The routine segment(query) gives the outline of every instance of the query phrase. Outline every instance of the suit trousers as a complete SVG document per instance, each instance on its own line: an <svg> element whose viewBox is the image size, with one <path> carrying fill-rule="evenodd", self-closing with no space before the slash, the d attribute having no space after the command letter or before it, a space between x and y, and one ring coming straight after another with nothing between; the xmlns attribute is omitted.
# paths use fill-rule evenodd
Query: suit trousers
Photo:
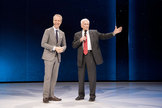
<svg viewBox="0 0 162 108"><path fill-rule="evenodd" d="M44 84L43 87L43 98L54 97L54 90L56 83L58 75L58 73L60 62L58 62L58 59L55 59L51 61L44 60L45 68Z"/></svg>
<svg viewBox="0 0 162 108"><path fill-rule="evenodd" d="M84 97L85 95L84 87L85 73L85 68L87 67L88 76L89 82L90 93L90 97L95 98L96 96L95 97L96 85L96 64L94 60L93 54L92 52L88 52L88 53L87 55L83 55L83 63L81 67L78 67L78 71L79 87L79 96Z"/></svg>

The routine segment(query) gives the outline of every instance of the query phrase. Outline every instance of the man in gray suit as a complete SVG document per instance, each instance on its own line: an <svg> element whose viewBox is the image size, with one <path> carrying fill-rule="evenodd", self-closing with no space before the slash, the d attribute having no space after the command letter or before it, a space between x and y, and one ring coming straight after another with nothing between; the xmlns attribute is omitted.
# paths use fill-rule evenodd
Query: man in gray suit
<svg viewBox="0 0 162 108"><path fill-rule="evenodd" d="M59 66L61 61L61 53L65 51L66 47L66 40L64 32L59 29L60 26L62 22L62 16L58 14L55 14L53 17L53 22L54 26L49 28L45 30L42 40L41 45L44 49L43 55L42 58L44 60L45 68L44 84L43 87L43 102L45 103L49 103L49 101L61 101L61 99L54 96L54 87L55 87L58 75Z"/></svg>
<svg viewBox="0 0 162 108"><path fill-rule="evenodd" d="M74 40L72 44L73 48L78 48L78 54L77 58L78 72L79 86L78 97L74 100L80 100L84 99L85 94L84 89L84 85L85 69L85 65L87 68L90 87L90 96L89 101L95 101L96 95L95 96L96 84L96 65L102 64L103 60L100 49L99 44L99 39L105 40L113 37L118 33L119 33L122 31L122 27L117 28L116 26L115 29L112 33L104 33L106 34L100 33L96 30L89 30L89 24L90 24L89 20L85 18L81 20L81 25L82 31L75 33L74 38Z"/></svg>

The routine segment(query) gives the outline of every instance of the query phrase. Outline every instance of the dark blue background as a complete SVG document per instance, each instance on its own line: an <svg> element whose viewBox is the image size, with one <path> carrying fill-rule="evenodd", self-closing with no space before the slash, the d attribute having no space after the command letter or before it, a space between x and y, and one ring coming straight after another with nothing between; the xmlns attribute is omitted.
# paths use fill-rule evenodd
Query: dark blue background
<svg viewBox="0 0 162 108"><path fill-rule="evenodd" d="M45 29L52 26L52 18L54 14L58 13L63 16L63 22L60 28L65 32L67 43L67 50L62 55L62 61L60 67L58 81L77 81L77 50L71 47L74 33L81 30L80 25L80 19L87 17L90 21L90 29L96 29L100 32L105 33L113 31L116 24L116 15L119 15L116 12L116 0L19 0L15 1L9 0L0 0L0 15L1 13L0 22L0 82L32 81L43 81L44 73L44 64L41 58L43 50L40 45L43 34ZM162 71L161 64L162 66L161 47L162 45L161 40L161 36L160 32L162 29L161 17L160 12L162 4L160 0L149 0L151 1L143 0L136 1L130 0L117 0L119 6L124 6L129 7L127 11L128 19L122 20L122 23L128 23L128 25L123 27L123 32L121 37L117 35L119 39L125 37L129 40L123 42L128 44L124 46L115 45L118 44L124 44L120 41L116 44L116 37L105 41L100 41L101 48L104 59L104 64L97 66L97 81L115 81L120 79L125 80L131 80L135 81L142 80L147 81L162 80ZM118 53L118 57L116 57L116 52L123 48L127 48L127 51L123 50L123 52ZM122 58L124 52L128 53L125 58ZM128 60L124 66L122 61ZM126 77L122 75L122 71L124 75L125 74L129 74ZM123 12L122 7L118 12ZM124 71L127 67L129 71ZM129 31L126 35L125 31ZM120 69L120 73L116 72ZM86 77L87 80L87 74Z"/></svg>
<svg viewBox="0 0 162 108"><path fill-rule="evenodd" d="M161 35L162 27L162 13L161 15L162 9L162 0L139 0L135 1L129 0L129 33L128 37L129 57L129 80L162 80L162 50L162 33Z"/></svg>

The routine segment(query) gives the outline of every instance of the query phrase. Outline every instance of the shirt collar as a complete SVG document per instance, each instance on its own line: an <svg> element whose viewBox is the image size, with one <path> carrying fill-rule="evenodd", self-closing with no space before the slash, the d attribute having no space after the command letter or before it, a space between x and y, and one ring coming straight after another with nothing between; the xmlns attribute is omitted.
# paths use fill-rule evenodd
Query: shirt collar
<svg viewBox="0 0 162 108"><path fill-rule="evenodd" d="M58 30L59 32L59 29L56 29L53 25L54 31Z"/></svg>

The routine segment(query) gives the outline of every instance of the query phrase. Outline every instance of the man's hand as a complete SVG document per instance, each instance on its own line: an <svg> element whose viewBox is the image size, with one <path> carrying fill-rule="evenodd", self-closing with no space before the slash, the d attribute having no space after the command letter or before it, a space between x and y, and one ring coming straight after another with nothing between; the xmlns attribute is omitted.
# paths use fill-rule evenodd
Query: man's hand
<svg viewBox="0 0 162 108"><path fill-rule="evenodd" d="M62 53L63 52L63 48L61 47L56 47L55 49L57 53Z"/></svg>
<svg viewBox="0 0 162 108"><path fill-rule="evenodd" d="M115 35L121 32L122 31L122 27L117 28L117 26L115 26L115 30L113 32L114 36Z"/></svg>
<svg viewBox="0 0 162 108"><path fill-rule="evenodd" d="M84 42L82 41L86 40L86 37L84 36L80 38L80 42Z"/></svg>

